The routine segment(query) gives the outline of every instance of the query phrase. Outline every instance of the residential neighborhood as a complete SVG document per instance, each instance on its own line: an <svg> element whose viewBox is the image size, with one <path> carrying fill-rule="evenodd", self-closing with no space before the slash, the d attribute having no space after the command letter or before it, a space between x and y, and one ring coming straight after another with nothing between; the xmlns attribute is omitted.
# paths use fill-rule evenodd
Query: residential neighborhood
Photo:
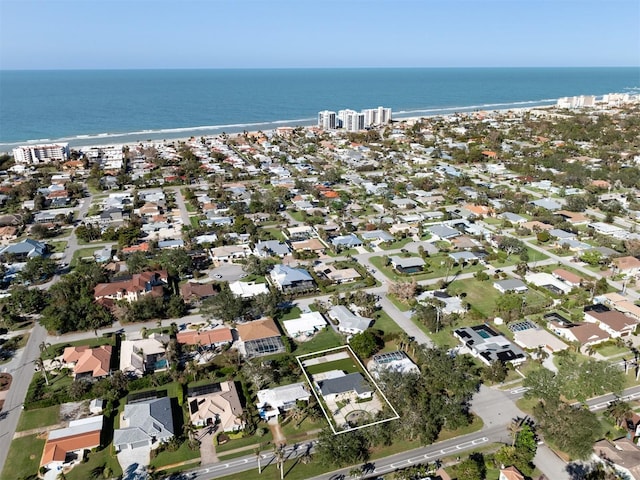
<svg viewBox="0 0 640 480"><path fill-rule="evenodd" d="M65 155L28 164L9 154L0 158L0 322L0 371L11 380L0 384L2 479L165 478L177 472L207 478L265 475L330 478L465 478L465 470L482 464L484 479L569 479L572 465L591 465L623 478L639 478L640 352L640 191L640 99L629 95L604 99L584 108L557 106L503 111L478 111L389 122L356 132L321 125L195 138L63 149ZM418 449L422 459L389 460L390 470L383 470L386 459ZM406 469L415 462L425 468L423 477Z"/></svg>

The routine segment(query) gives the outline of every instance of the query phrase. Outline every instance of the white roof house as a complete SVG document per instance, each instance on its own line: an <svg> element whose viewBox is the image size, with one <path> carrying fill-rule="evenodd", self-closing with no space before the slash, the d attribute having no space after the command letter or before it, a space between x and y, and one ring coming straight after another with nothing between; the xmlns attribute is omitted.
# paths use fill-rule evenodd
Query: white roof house
<svg viewBox="0 0 640 480"><path fill-rule="evenodd" d="M258 408L260 416L265 419L277 417L281 411L285 411L294 407L297 401L304 401L309 402L310 394L305 387L306 383L301 382L292 384L258 391L257 394L258 401L256 404Z"/></svg>
<svg viewBox="0 0 640 480"><path fill-rule="evenodd" d="M332 320L339 321L338 330L344 333L356 334L361 333L368 328L372 322L372 319L356 315L350 311L347 307L340 305L335 305L327 313Z"/></svg>
<svg viewBox="0 0 640 480"><path fill-rule="evenodd" d="M514 332L514 342L525 349L535 349L539 347L543 347L551 353L561 351L567 349L568 345L551 333L543 329L529 329L525 330Z"/></svg>
<svg viewBox="0 0 640 480"><path fill-rule="evenodd" d="M245 282L237 281L232 283L229 283L229 287L232 293L237 296L244 298L251 298L261 294L268 294L269 292L268 285L265 283Z"/></svg>
<svg viewBox="0 0 640 480"><path fill-rule="evenodd" d="M289 336L293 337L306 336L310 336L323 328L327 325L327 322L321 313L317 312L310 312L308 313L302 313L299 318L288 320L282 322L285 329Z"/></svg>

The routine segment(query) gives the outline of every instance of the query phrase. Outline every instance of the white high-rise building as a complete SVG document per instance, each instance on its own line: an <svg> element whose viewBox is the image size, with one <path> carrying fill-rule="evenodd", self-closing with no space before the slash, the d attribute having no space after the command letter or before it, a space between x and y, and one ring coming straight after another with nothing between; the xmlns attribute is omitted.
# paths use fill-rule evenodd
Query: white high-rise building
<svg viewBox="0 0 640 480"><path fill-rule="evenodd" d="M380 106L373 109L366 109L361 112L365 115L365 128L387 124L391 121L391 109Z"/></svg>
<svg viewBox="0 0 640 480"><path fill-rule="evenodd" d="M47 163L53 161L66 161L69 156L69 147L67 142L63 144L49 144L25 146L21 146L13 149L13 154L16 164L32 164Z"/></svg>
<svg viewBox="0 0 640 480"><path fill-rule="evenodd" d="M356 132L365 129L365 114L352 111L345 115L343 123L343 128L350 132Z"/></svg>
<svg viewBox="0 0 640 480"><path fill-rule="evenodd" d="M326 130L329 129L335 129L337 125L336 121L337 115L336 117L336 112L332 111L325 110L318 113L318 127Z"/></svg>

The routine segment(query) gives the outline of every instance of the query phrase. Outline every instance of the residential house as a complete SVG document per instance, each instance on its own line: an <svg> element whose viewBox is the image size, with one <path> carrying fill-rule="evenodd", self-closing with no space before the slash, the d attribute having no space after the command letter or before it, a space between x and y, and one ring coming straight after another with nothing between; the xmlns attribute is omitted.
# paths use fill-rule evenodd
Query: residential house
<svg viewBox="0 0 640 480"><path fill-rule="evenodd" d="M156 448L161 443L169 441L175 434L170 397L163 397L126 404L120 422L120 428L114 431L113 444L116 452L142 447Z"/></svg>
<svg viewBox="0 0 640 480"><path fill-rule="evenodd" d="M602 312L591 310L584 313L585 322L594 323L607 333L613 338L629 336L634 332L638 322L635 318L630 317L620 312L611 310Z"/></svg>
<svg viewBox="0 0 640 480"><path fill-rule="evenodd" d="M640 450L630 439L622 437L612 441L605 439L596 442L593 446L593 456L596 461L602 462L612 466L627 479L640 480Z"/></svg>
<svg viewBox="0 0 640 480"><path fill-rule="evenodd" d="M504 212L500 214L499 213L498 217L511 223L514 224L518 225L523 224L527 222L526 218L514 213L510 212Z"/></svg>
<svg viewBox="0 0 640 480"><path fill-rule="evenodd" d="M297 318L283 321L282 323L285 330L289 336L293 338L304 337L311 337L317 332L323 329L327 324L327 322L321 313L317 312L307 312L302 314Z"/></svg>
<svg viewBox="0 0 640 480"><path fill-rule="evenodd" d="M566 284L570 286L571 288L578 287L581 285L584 279L580 276L564 269L555 269L550 273L555 277Z"/></svg>
<svg viewBox="0 0 640 480"><path fill-rule="evenodd" d="M337 236L332 238L331 243L337 251L350 249L362 246L362 242L355 234L351 233L352 234Z"/></svg>
<svg viewBox="0 0 640 480"><path fill-rule="evenodd" d="M158 271L151 271L134 274L130 279L107 283L98 283L94 289L94 299L99 300L105 298L115 300L125 300L129 302L136 301L146 295L150 295L156 297L160 297L164 296L164 288L168 282L168 273L164 270Z"/></svg>
<svg viewBox="0 0 640 480"><path fill-rule="evenodd" d="M200 303L207 298L217 295L218 291L213 284L209 283L187 282L180 287L180 294L185 302Z"/></svg>
<svg viewBox="0 0 640 480"><path fill-rule="evenodd" d="M509 466L500 470L500 474L498 480L525 480L525 476L514 466Z"/></svg>
<svg viewBox="0 0 640 480"><path fill-rule="evenodd" d="M520 280L516 279L508 279L494 282L493 286L499 291L504 294L505 293L513 292L518 293L522 293L527 292L528 288L524 282Z"/></svg>
<svg viewBox="0 0 640 480"><path fill-rule="evenodd" d="M99 347L93 348L86 346L66 347L62 355L64 363L72 365L74 376L76 380L85 379L98 379L109 375L112 355L112 345L104 345Z"/></svg>
<svg viewBox="0 0 640 480"><path fill-rule="evenodd" d="M0 228L0 240L5 241L12 240L16 238L17 236L18 228L14 226L3 226L1 227Z"/></svg>
<svg viewBox="0 0 640 480"><path fill-rule="evenodd" d="M407 257L391 256L390 261L393 268L397 271L402 274L410 274L422 272L426 264L424 260L420 257Z"/></svg>
<svg viewBox="0 0 640 480"><path fill-rule="evenodd" d="M378 243L387 242L393 242L396 238L388 232L381 230L373 230L371 231L365 231L360 234L365 241L369 241Z"/></svg>
<svg viewBox="0 0 640 480"><path fill-rule="evenodd" d="M315 289L316 286L312 276L306 270L299 268L294 268L284 265L279 264L274 266L270 273L270 278L274 285L281 291L287 293L306 291Z"/></svg>
<svg viewBox="0 0 640 480"><path fill-rule="evenodd" d="M225 245L227 246L216 247L211 249L210 252L212 260L219 263L221 262L225 263L232 262L234 259L245 258L251 254L251 250L249 245Z"/></svg>
<svg viewBox="0 0 640 480"><path fill-rule="evenodd" d="M437 299L443 305L441 308L442 313L449 315L452 314L464 314L468 310L463 306L462 301L459 296L452 296L443 290L431 290L423 292L415 299L420 302L427 302L432 299Z"/></svg>
<svg viewBox="0 0 640 480"><path fill-rule="evenodd" d="M232 293L236 296L243 298L252 298L256 296L269 293L269 289L267 283L245 282L238 281L229 283L229 287Z"/></svg>
<svg viewBox="0 0 640 480"><path fill-rule="evenodd" d="M310 238L305 240L291 241L291 246L294 251L306 251L315 253L319 254L324 252L327 248L327 247L320 239L316 238Z"/></svg>
<svg viewBox="0 0 640 480"><path fill-rule="evenodd" d="M533 206L545 209L551 211L556 211L562 208L561 204L553 200L547 198L543 198L530 202Z"/></svg>
<svg viewBox="0 0 640 480"><path fill-rule="evenodd" d="M285 347L282 340L280 332L275 322L270 317L245 323L238 324L236 328L239 338L238 350L248 358L252 358L257 356L270 355L276 353L281 353L285 351Z"/></svg>
<svg viewBox="0 0 640 480"><path fill-rule="evenodd" d="M619 273L629 277L633 277L637 276L640 272L640 260L632 256L626 256L622 257L615 258L611 261L615 267L616 273ZM0 251L0 256L2 253Z"/></svg>
<svg viewBox="0 0 640 480"><path fill-rule="evenodd" d="M555 353L567 349L568 345L546 330L539 328L530 328L523 330L518 330L514 332L514 340L517 345L527 350L535 350L540 347L545 349L548 353Z"/></svg>
<svg viewBox="0 0 640 480"><path fill-rule="evenodd" d="M70 421L68 427L49 431L40 462L40 466L53 471L59 471L63 468L69 468L82 461L84 457L84 451L96 448L101 445L101 434L103 427L104 417L101 415Z"/></svg>
<svg viewBox="0 0 640 480"><path fill-rule="evenodd" d="M575 342L584 347L597 344L605 341L609 339L610 335L593 323L580 323L576 324L570 323L561 323L553 321L548 322L548 327L556 334L570 342Z"/></svg>
<svg viewBox="0 0 640 480"><path fill-rule="evenodd" d="M449 240L456 237L461 235L460 231L443 224L428 226L427 230L432 236L436 240Z"/></svg>
<svg viewBox="0 0 640 480"><path fill-rule="evenodd" d="M385 371L392 371L404 374L419 374L420 371L417 365L407 356L405 352L399 350L396 351L378 354L374 355L369 369L375 378L379 377L380 372Z"/></svg>
<svg viewBox="0 0 640 480"><path fill-rule="evenodd" d="M326 313L330 318L338 323L338 330L343 333L350 334L356 334L364 332L371 324L373 320L369 318L359 316L354 314L346 307L342 305L335 305Z"/></svg>
<svg viewBox="0 0 640 480"><path fill-rule="evenodd" d="M0 257L5 259L9 256L13 256L18 261L25 261L28 259L36 257L41 257L45 255L47 251L47 245L41 242L28 238L18 243L9 245L8 245L0 250Z"/></svg>
<svg viewBox="0 0 640 480"><path fill-rule="evenodd" d="M354 396L358 399L367 399L373 397L373 389L369 383L365 379L361 373L357 372L347 374L337 370L323 373L325 379L317 381L317 385L322 395L327 402L335 402L348 399L351 400Z"/></svg>
<svg viewBox="0 0 640 480"><path fill-rule="evenodd" d="M234 381L226 381L195 387L189 387L187 391L187 399L190 421L194 426L217 426L217 431L230 432L244 429L243 409Z"/></svg>
<svg viewBox="0 0 640 480"><path fill-rule="evenodd" d="M255 254L260 257L267 258L271 256L277 256L281 258L292 253L288 245L277 240L270 240L268 241L262 241L257 243L254 250Z"/></svg>
<svg viewBox="0 0 640 480"><path fill-rule="evenodd" d="M454 330L453 334L470 353L488 365L495 361L507 362L517 365L526 361L526 355L522 349L512 343L504 336L496 332L486 325L478 325L470 327L464 327Z"/></svg>
<svg viewBox="0 0 640 480"><path fill-rule="evenodd" d="M121 342L120 363L120 370L124 373L131 376L141 377L144 373L165 370L169 367L168 360L166 354L166 348L170 339L168 335L153 333L147 338L132 340L124 340Z"/></svg>
<svg viewBox="0 0 640 480"><path fill-rule="evenodd" d="M214 329L202 330L188 330L178 332L176 336L177 342L184 345L194 345L205 348L218 348L233 342L233 337L231 329L227 327L219 327Z"/></svg>
<svg viewBox="0 0 640 480"><path fill-rule="evenodd" d="M343 283L352 282L362 278L358 271L353 268L349 268L337 269L334 264L317 263L313 268L315 272L321 277L323 277L334 283L340 284Z"/></svg>
<svg viewBox="0 0 640 480"><path fill-rule="evenodd" d="M260 417L266 420L276 417L281 413L289 410L295 407L298 402L309 402L310 394L304 382L297 383L261 390L257 392L257 398L258 400L256 404Z"/></svg>

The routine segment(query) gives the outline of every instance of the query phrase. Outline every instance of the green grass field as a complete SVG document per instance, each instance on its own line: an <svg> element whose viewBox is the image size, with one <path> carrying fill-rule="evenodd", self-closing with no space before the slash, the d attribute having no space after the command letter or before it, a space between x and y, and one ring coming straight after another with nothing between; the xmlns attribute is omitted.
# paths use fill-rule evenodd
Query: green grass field
<svg viewBox="0 0 640 480"><path fill-rule="evenodd" d="M36 435L31 435L14 439L11 443L3 471L0 476L0 480L15 480L21 478L26 478L37 474L46 439L40 438Z"/></svg>
<svg viewBox="0 0 640 480"><path fill-rule="evenodd" d="M334 361L321 363L316 365L312 365L304 368L308 374L312 375L333 370L341 370L347 373L351 373L360 372L361 370L356 363L356 361L351 359L343 359Z"/></svg>
<svg viewBox="0 0 640 480"><path fill-rule="evenodd" d="M323 330L315 334L311 340L304 342L296 342L296 348L294 352L295 355L302 355L332 348L343 345L344 343L343 338L330 327L326 327Z"/></svg>
<svg viewBox="0 0 640 480"><path fill-rule="evenodd" d="M93 451L89 454L87 462L76 465L65 477L69 480L85 480L91 478L95 478L94 475L98 470L102 470L106 465L112 472L111 477L119 477L123 472L115 454L112 454L112 444L110 444L102 450L97 451Z"/></svg>
<svg viewBox="0 0 640 480"><path fill-rule="evenodd" d="M59 420L60 405L55 405L53 406L39 409L29 410L24 410L20 417L16 431L24 431L33 429L57 424Z"/></svg>

